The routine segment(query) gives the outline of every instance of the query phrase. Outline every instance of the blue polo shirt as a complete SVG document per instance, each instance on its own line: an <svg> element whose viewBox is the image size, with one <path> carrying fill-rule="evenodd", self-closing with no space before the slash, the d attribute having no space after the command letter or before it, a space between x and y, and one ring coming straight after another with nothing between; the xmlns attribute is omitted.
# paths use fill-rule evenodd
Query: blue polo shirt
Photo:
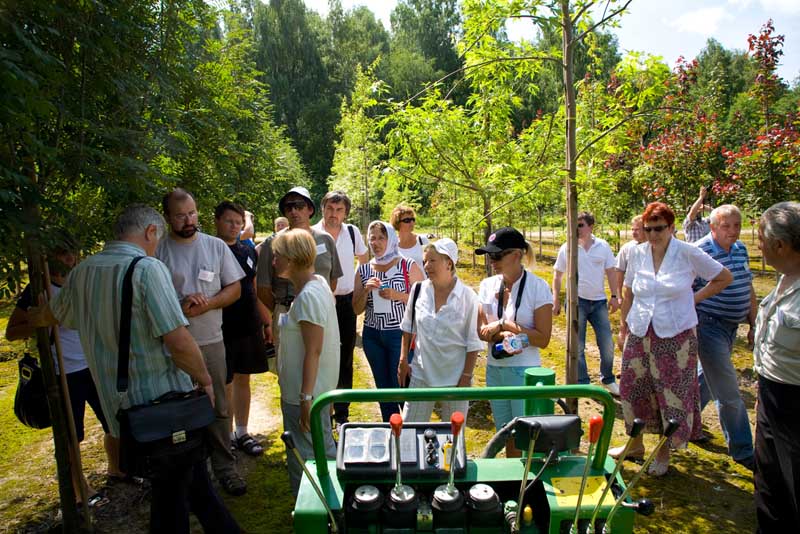
<svg viewBox="0 0 800 534"><path fill-rule="evenodd" d="M697 304L696 309L719 319L737 323L741 323L746 321L751 306L750 301L752 274L749 267L749 256L745 245L740 241L736 241L727 252L722 248L718 244L709 233L693 244L720 263L732 273L733 279L732 283L715 296L706 299ZM705 279L697 278L692 289L697 292L708 283Z"/></svg>

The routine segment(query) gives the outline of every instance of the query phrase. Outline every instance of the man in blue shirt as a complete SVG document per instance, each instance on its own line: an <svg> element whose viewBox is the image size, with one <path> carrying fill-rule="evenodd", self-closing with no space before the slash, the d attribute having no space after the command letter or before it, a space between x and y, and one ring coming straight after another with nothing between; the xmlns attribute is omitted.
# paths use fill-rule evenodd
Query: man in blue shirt
<svg viewBox="0 0 800 534"><path fill-rule="evenodd" d="M735 280L720 293L701 302L696 307L698 320L697 331L700 368L701 411L712 398L716 401L720 422L731 456L735 461L752 470L754 464L752 435L747 412L738 387L738 376L730 358L739 324L745 322L749 324L748 342L752 345L757 308L747 249L738 239L741 231L741 213L734 205L721 205L711 212L711 233L703 237L694 244L723 265L733 274ZM698 278L695 283L695 292L707 282Z"/></svg>

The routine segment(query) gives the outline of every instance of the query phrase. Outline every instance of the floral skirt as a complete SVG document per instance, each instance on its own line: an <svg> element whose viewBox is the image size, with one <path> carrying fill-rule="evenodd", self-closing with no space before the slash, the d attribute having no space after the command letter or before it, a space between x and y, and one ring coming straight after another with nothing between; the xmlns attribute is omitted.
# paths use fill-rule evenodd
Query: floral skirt
<svg viewBox="0 0 800 534"><path fill-rule="evenodd" d="M697 371L698 342L693 329L686 330L671 338L658 338L651 325L643 338L629 333L623 352L620 391L623 411L628 432L635 417L645 421L645 432L661 434L669 419L676 419L680 425L667 444L672 448L684 447L693 434L693 429L701 425Z"/></svg>

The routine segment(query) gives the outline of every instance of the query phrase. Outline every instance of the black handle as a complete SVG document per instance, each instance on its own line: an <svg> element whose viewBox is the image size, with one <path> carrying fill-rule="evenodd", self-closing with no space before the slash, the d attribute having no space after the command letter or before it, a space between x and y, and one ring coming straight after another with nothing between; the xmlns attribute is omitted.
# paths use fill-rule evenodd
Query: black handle
<svg viewBox="0 0 800 534"><path fill-rule="evenodd" d="M645 423L641 418L635 418L632 424L630 433L630 437L634 438L639 436L644 429Z"/></svg>
<svg viewBox="0 0 800 534"><path fill-rule="evenodd" d="M664 431L664 436L669 437L675 433L678 429L680 425L676 419L669 419L666 429Z"/></svg>
<svg viewBox="0 0 800 534"><path fill-rule="evenodd" d="M281 438L282 440L285 444L288 449L291 450L295 448L295 444L292 433L290 431L286 431L281 434Z"/></svg>

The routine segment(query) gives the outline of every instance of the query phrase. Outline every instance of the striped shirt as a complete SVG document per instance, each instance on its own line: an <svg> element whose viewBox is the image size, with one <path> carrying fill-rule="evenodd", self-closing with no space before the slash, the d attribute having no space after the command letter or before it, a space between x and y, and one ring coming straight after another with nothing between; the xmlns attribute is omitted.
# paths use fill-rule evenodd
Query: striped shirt
<svg viewBox="0 0 800 534"><path fill-rule="evenodd" d="M710 233L710 218L697 217L695 220L691 221L687 218L683 221L683 226L685 241L689 243L695 243Z"/></svg>
<svg viewBox="0 0 800 534"><path fill-rule="evenodd" d="M62 325L79 331L82 344L112 435L119 437L119 426L115 416L122 402L116 388L118 353L118 335L121 310L121 297L123 278L132 258L145 255L144 250L131 242L113 241L107 243L103 251L82 262L71 271L62 289L51 302L52 312ZM193 386L189 375L177 368L163 347L161 336L188 324L182 311L167 267L156 258L144 258L134 269L129 380L127 398L130 405L143 404L171 391L190 391Z"/></svg>
<svg viewBox="0 0 800 534"><path fill-rule="evenodd" d="M405 313L406 303L398 300L387 300L380 297L377 290L368 292L364 325L373 328L380 330L399 329ZM370 278L375 277L381 280L382 285L387 284L392 288L398 291L408 293L410 288L406 282L407 276L404 272L409 273L414 263L413 260L401 256L400 261L385 272L380 272L375 270L372 263L367 263L359 266L357 272L364 286Z"/></svg>
<svg viewBox="0 0 800 534"><path fill-rule="evenodd" d="M751 283L753 278L749 265L749 256L745 245L740 241L736 241L731 247L729 253L721 248L713 238L711 233L693 244L731 271L733 278L732 283L715 296L706 299L697 304L696 309L719 319L737 323L745 322L750 311L751 305ZM694 284L693 291L698 291L708 283L705 279L697 278Z"/></svg>

